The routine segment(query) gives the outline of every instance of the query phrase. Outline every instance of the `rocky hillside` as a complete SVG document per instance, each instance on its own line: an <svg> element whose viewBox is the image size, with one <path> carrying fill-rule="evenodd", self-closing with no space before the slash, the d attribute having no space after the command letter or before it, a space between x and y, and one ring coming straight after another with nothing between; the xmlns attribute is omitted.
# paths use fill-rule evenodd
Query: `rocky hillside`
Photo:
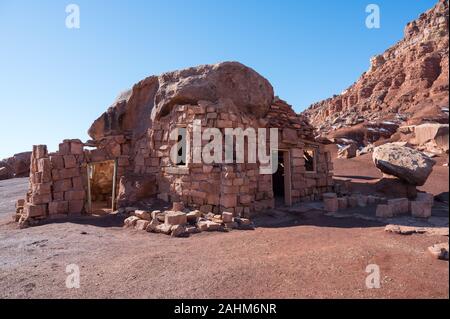
<svg viewBox="0 0 450 319"><path fill-rule="evenodd" d="M400 125L415 125L424 122L431 122L448 123L449 83L448 69L449 65L449 5L448 0L439 0L435 7L420 15L418 19L408 23L404 31L404 38L382 54L372 58L370 69L366 72L351 86L339 95L311 105L303 114L307 116L310 122L317 130L318 135L329 137L353 137L358 140L365 139L370 141L358 141L364 144L392 135Z"/></svg>

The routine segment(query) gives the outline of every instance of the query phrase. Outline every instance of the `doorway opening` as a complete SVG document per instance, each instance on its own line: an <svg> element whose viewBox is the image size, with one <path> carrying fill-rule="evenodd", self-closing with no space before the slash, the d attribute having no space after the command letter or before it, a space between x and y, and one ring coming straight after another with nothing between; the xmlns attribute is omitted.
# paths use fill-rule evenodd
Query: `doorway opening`
<svg viewBox="0 0 450 319"><path fill-rule="evenodd" d="M275 206L281 206L285 205L290 206L292 205L291 190L291 178L290 159L290 155L289 151L283 150L277 150L278 162L278 166L276 172L272 176L272 183L273 191L275 202Z"/></svg>
<svg viewBox="0 0 450 319"><path fill-rule="evenodd" d="M106 215L112 213L115 209L116 186L117 162L113 160L108 161L89 163L87 167L88 183L88 205L90 214L97 215Z"/></svg>

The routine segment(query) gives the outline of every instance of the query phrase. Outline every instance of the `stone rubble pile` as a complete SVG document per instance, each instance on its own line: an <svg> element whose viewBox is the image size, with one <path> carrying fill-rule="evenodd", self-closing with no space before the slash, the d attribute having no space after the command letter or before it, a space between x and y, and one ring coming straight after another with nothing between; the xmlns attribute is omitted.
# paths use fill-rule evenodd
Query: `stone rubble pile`
<svg viewBox="0 0 450 319"><path fill-rule="evenodd" d="M132 215L124 220L124 227L155 233L161 233L175 237L186 237L192 234L199 233L203 231L228 231L233 229L250 230L255 228L250 219L237 217L231 212L224 212L221 214L207 213L203 213L199 210L195 210L191 211L183 207L178 203L174 203L172 210L165 211L155 210L151 211L139 210L135 210ZM180 210L175 210L177 208Z"/></svg>

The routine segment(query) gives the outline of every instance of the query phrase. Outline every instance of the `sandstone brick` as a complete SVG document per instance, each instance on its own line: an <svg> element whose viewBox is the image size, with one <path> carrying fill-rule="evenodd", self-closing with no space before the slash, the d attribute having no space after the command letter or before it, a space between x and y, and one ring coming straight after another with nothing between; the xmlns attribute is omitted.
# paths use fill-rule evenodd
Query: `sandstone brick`
<svg viewBox="0 0 450 319"><path fill-rule="evenodd" d="M76 159L74 155L66 155L62 158L64 158L64 166L66 169L69 168L73 168L77 167L77 164Z"/></svg>
<svg viewBox="0 0 450 319"><path fill-rule="evenodd" d="M337 194L333 193L324 193L323 196L324 207L326 211L331 212L337 212L339 208L338 203Z"/></svg>
<svg viewBox="0 0 450 319"><path fill-rule="evenodd" d="M120 156L118 159L118 166L125 167L123 166L128 166L130 165L128 156Z"/></svg>
<svg viewBox="0 0 450 319"><path fill-rule="evenodd" d="M25 204L25 200L23 199L18 199L16 202L16 206L14 207L19 208L23 208Z"/></svg>
<svg viewBox="0 0 450 319"><path fill-rule="evenodd" d="M83 185L82 178L81 176L77 177L73 177L72 180L72 186L74 190L82 190L84 189Z"/></svg>
<svg viewBox="0 0 450 319"><path fill-rule="evenodd" d="M24 212L27 217L38 217L45 216L47 211L47 205L37 205L29 203L26 203L24 207Z"/></svg>
<svg viewBox="0 0 450 319"><path fill-rule="evenodd" d="M357 205L360 207L365 207L367 206L368 198L366 195L363 195L361 194L357 196Z"/></svg>
<svg viewBox="0 0 450 319"><path fill-rule="evenodd" d="M341 197L337 199L338 201L338 208L339 210L343 210L347 209L348 205L348 198L346 197Z"/></svg>
<svg viewBox="0 0 450 319"><path fill-rule="evenodd" d="M64 155L69 155L71 151L70 148L70 143L64 142L59 144L59 154Z"/></svg>
<svg viewBox="0 0 450 319"><path fill-rule="evenodd" d="M68 191L72 189L72 183L71 179L65 179L61 180L58 180L53 183L53 186L54 192L63 192Z"/></svg>
<svg viewBox="0 0 450 319"><path fill-rule="evenodd" d="M200 211L193 211L191 212L190 212L186 214L187 220L187 222L192 223L196 222L199 217L200 217L201 213Z"/></svg>
<svg viewBox="0 0 450 319"><path fill-rule="evenodd" d="M64 192L53 192L53 200L56 201L60 201L64 200Z"/></svg>
<svg viewBox="0 0 450 319"><path fill-rule="evenodd" d="M67 201L54 201L49 203L49 213L50 215L61 214L67 214L69 209L69 206Z"/></svg>
<svg viewBox="0 0 450 319"><path fill-rule="evenodd" d="M40 159L44 158L48 156L47 147L46 145L33 145L33 147L32 156L36 159Z"/></svg>
<svg viewBox="0 0 450 319"><path fill-rule="evenodd" d="M131 216L127 218L124 221L124 227L134 227L136 225L137 221L141 220L137 217L135 216Z"/></svg>
<svg viewBox="0 0 450 319"><path fill-rule="evenodd" d="M418 193L417 194L416 201L423 202L425 202L432 206L433 206L434 202L434 195L429 193L424 193L420 192Z"/></svg>
<svg viewBox="0 0 450 319"><path fill-rule="evenodd" d="M170 211L165 216L165 224L168 225L182 225L187 223L187 217L185 213L180 212Z"/></svg>
<svg viewBox="0 0 450 319"><path fill-rule="evenodd" d="M233 222L233 213L229 212L223 212L222 215L222 219L224 223L229 223Z"/></svg>
<svg viewBox="0 0 450 319"><path fill-rule="evenodd" d="M33 194L38 195L42 195L51 194L51 189L52 183L48 182L50 183L42 183L32 184L32 188Z"/></svg>
<svg viewBox="0 0 450 319"><path fill-rule="evenodd" d="M234 207L237 206L237 196L235 195L229 195L225 194L220 197L220 205L221 205L226 208Z"/></svg>
<svg viewBox="0 0 450 319"><path fill-rule="evenodd" d="M171 236L174 237L182 237L186 235L186 229L184 225L175 225L171 227Z"/></svg>
<svg viewBox="0 0 450 319"><path fill-rule="evenodd" d="M427 218L431 217L432 212L432 208L429 202L423 201L411 201L411 213L413 217L422 218Z"/></svg>
<svg viewBox="0 0 450 319"><path fill-rule="evenodd" d="M35 205L47 204L52 201L52 197L51 194L45 194L41 195L33 194L30 198L30 202Z"/></svg>
<svg viewBox="0 0 450 319"><path fill-rule="evenodd" d="M139 218L144 220L148 220L148 222L151 218L151 216L149 212L142 210L136 210L134 213L135 216Z"/></svg>
<svg viewBox="0 0 450 319"><path fill-rule="evenodd" d="M69 203L69 214L79 214L83 212L84 210L84 204L85 204L84 200L70 200Z"/></svg>
<svg viewBox="0 0 450 319"><path fill-rule="evenodd" d="M393 217L394 214L392 209L393 207L392 205L384 204L378 204L376 210L376 216L382 218L388 218Z"/></svg>
<svg viewBox="0 0 450 319"><path fill-rule="evenodd" d="M156 227L155 232L161 233L169 235L171 233L171 229L172 225L161 224L157 226Z"/></svg>
<svg viewBox="0 0 450 319"><path fill-rule="evenodd" d="M135 229L140 230L146 230L150 222L148 220L140 219L138 220L137 220L135 225Z"/></svg>
<svg viewBox="0 0 450 319"><path fill-rule="evenodd" d="M71 168L60 170L58 174L60 179L67 179L80 176L80 173L79 168L75 167L76 168Z"/></svg>
<svg viewBox="0 0 450 319"><path fill-rule="evenodd" d="M184 206L183 202L173 202L172 205L172 211L182 211L184 210Z"/></svg>
<svg viewBox="0 0 450 319"><path fill-rule="evenodd" d="M70 153L74 155L82 155L84 153L83 150L83 144L81 143L75 142L71 142L70 145Z"/></svg>
<svg viewBox="0 0 450 319"><path fill-rule="evenodd" d="M409 209L409 202L407 198L397 198L395 199L391 199L387 201L387 204L392 207L392 211L394 215L408 213Z"/></svg>
<svg viewBox="0 0 450 319"><path fill-rule="evenodd" d="M67 191L66 191L64 195L65 200L68 201L84 200L85 196L85 192L84 191L80 191L71 190Z"/></svg>
<svg viewBox="0 0 450 319"><path fill-rule="evenodd" d="M239 200L240 198L240 203L243 205L247 205L251 204L253 200L253 196L249 195L240 195Z"/></svg>
<svg viewBox="0 0 450 319"><path fill-rule="evenodd" d="M53 169L63 169L64 167L64 163L63 156L57 155L53 155L49 157L51 164Z"/></svg>
<svg viewBox="0 0 450 319"><path fill-rule="evenodd" d="M157 231L156 227L160 225L160 221L156 218L155 218L151 220L147 226L146 229L147 232L157 232Z"/></svg>

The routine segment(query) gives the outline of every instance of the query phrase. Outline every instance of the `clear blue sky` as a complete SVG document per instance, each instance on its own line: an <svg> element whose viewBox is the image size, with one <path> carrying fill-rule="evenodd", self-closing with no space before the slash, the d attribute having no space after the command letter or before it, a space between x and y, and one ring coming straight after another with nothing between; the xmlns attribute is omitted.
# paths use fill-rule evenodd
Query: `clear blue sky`
<svg viewBox="0 0 450 319"><path fill-rule="evenodd" d="M254 68L272 83L276 93L300 111L312 103L340 92L354 82L368 68L370 56L382 52L401 38L405 24L435 4L437 0L367 0L314 1L298 0L286 1L244 0L148 0L144 1L92 0L42 0L38 1L0 0L0 117L0 158L31 149L32 144L47 144L52 152L63 138L88 138L86 132L93 120L106 110L118 93L146 76L185 67L228 60L239 61ZM379 4L381 11L381 29L369 29L365 28L366 6L371 3ZM71 3L79 4L81 13L81 29L65 28L66 6Z"/></svg>

